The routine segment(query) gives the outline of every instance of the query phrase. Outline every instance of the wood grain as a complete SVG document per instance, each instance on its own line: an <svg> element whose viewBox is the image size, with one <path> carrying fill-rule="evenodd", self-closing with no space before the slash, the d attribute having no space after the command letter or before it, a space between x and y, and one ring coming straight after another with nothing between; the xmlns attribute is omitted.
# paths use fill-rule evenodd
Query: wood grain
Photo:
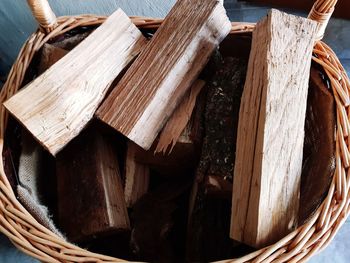
<svg viewBox="0 0 350 263"><path fill-rule="evenodd" d="M138 146L133 143L134 142L129 141L127 147L127 153L125 167L125 186L124 190L125 200L128 207L132 207L143 195L147 193L149 185L150 170L147 164L144 164L136 161L136 153Z"/></svg>
<svg viewBox="0 0 350 263"><path fill-rule="evenodd" d="M155 153L164 153L162 154L170 153L173 149L181 135L181 133L185 130L186 126L191 119L192 113L196 103L197 97L201 90L206 83L202 80L196 80L189 90L168 121L163 129L160 134Z"/></svg>
<svg viewBox="0 0 350 263"><path fill-rule="evenodd" d="M79 137L75 139L61 152L57 156L56 171L57 169L58 195L59 221L62 230L66 233L70 241L85 241L90 239L95 236L99 236L114 233L121 230L129 229L130 225L124 197L123 188L116 150L115 150L107 136L94 127L88 127Z"/></svg>
<svg viewBox="0 0 350 263"><path fill-rule="evenodd" d="M231 228L231 238L245 243L254 247L260 247L271 244L295 228L297 223L299 202L300 180L303 152L304 128L308 84L312 52L317 24L313 21L272 10L266 18L257 24L253 37L245 86L242 98L239 120L233 192Z"/></svg>
<svg viewBox="0 0 350 263"><path fill-rule="evenodd" d="M104 97L110 85L118 75L138 54L146 42L142 34L120 8L108 18L106 22L97 29L67 55L4 104L7 109L30 131L44 147L54 155L81 131L90 120L101 101Z"/></svg>
<svg viewBox="0 0 350 263"><path fill-rule="evenodd" d="M189 120L176 141L174 146L168 152L157 152L156 149L160 143L157 138L149 150L145 150L135 144L135 160L141 164L145 164L151 168L151 170L161 176L168 177L183 177L188 178L197 166L202 146L203 136L203 114L205 109L206 97L206 91L204 88L197 97L195 106L192 112ZM179 131L174 122L174 130ZM169 139L174 138L171 134L168 138ZM167 139L167 142L171 143L171 141ZM163 135L164 130L162 132Z"/></svg>
<svg viewBox="0 0 350 263"><path fill-rule="evenodd" d="M152 39L99 109L97 115L100 119L126 136L145 149L149 149L160 130L175 109L180 100L196 78L207 62L212 52L230 31L230 22L227 17L222 2L209 0L179 0L172 9Z"/></svg>

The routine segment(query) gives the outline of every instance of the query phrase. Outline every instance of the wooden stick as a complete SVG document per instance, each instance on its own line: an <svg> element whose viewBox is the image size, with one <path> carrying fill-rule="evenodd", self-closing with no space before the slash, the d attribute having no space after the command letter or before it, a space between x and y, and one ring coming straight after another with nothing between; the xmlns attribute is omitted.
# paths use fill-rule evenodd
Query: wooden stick
<svg viewBox="0 0 350 263"><path fill-rule="evenodd" d="M123 190L116 151L104 134L96 130L96 127L88 127L79 137L74 140L61 152L57 156L57 163L58 197L59 219L62 229L71 241L82 241L87 240L95 236L100 236L122 230L129 229L130 225Z"/></svg>
<svg viewBox="0 0 350 263"><path fill-rule="evenodd" d="M106 21L75 48L48 70L3 104L37 139L46 149L54 155L60 150L81 131L90 120L101 101L104 97L110 85L118 75L138 54L146 42L141 33L122 10L118 9Z"/></svg>
<svg viewBox="0 0 350 263"><path fill-rule="evenodd" d="M272 10L264 20L258 23L254 31L246 81L241 103L238 131L236 159L234 176L231 228L231 237L254 247L260 247L271 244L284 236L295 228L297 224L299 201L300 179L302 164L305 116L309 75L317 23L313 21Z"/></svg>
<svg viewBox="0 0 350 263"><path fill-rule="evenodd" d="M182 101L174 112L161 132L160 137L155 150L155 153L164 153L162 154L170 153L173 149L189 121L192 115L193 110L195 106L196 100L199 93L205 84L204 80L196 80Z"/></svg>
<svg viewBox="0 0 350 263"><path fill-rule="evenodd" d="M204 67L213 51L230 31L231 26L221 1L203 0L178 0L152 39L115 88L99 109L96 115L102 120L145 149L149 149L160 130L175 109L180 100Z"/></svg>
<svg viewBox="0 0 350 263"><path fill-rule="evenodd" d="M128 141L125 171L125 186L124 190L125 200L128 207L132 207L143 195L147 193L149 185L149 181L150 171L148 165L137 162L135 157L136 151L138 146L133 143L134 142Z"/></svg>

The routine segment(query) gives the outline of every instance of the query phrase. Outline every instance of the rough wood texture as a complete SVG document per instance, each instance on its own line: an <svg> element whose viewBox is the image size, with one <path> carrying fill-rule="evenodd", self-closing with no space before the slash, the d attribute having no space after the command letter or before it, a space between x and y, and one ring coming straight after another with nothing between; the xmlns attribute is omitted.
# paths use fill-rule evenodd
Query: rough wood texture
<svg viewBox="0 0 350 263"><path fill-rule="evenodd" d="M191 118L193 110L195 106L198 95L205 84L204 80L197 80L191 87L168 121L163 129L160 134L155 153L161 153L165 154L171 152Z"/></svg>
<svg viewBox="0 0 350 263"><path fill-rule="evenodd" d="M134 144L136 149L135 154L136 161L140 163L146 164L160 175L165 176L173 176L175 177L188 176L189 171L193 171L197 166L199 159L202 142L203 133L202 126L202 119L205 106L205 102L206 94L205 90L202 90L197 97L195 106L193 110L190 118L178 139L177 139L175 144L169 152L164 153L160 152L156 152L156 148L159 144L157 140L154 143L151 148L147 151L140 147ZM174 138L171 136L166 138L168 139ZM178 127L173 126L174 130ZM167 140L169 144L172 141Z"/></svg>
<svg viewBox="0 0 350 263"><path fill-rule="evenodd" d="M154 147L156 144L152 146L150 150L145 150L138 146L136 147L135 158L138 163L148 165L151 169L155 170L159 174L165 176L174 176L179 177L188 175L188 171L192 171L198 163L200 152L200 146L193 140L189 136L189 132L186 128L186 132L182 134L177 142L174 147L171 153L167 154L159 153L154 153Z"/></svg>
<svg viewBox="0 0 350 263"><path fill-rule="evenodd" d="M99 118L145 149L149 149L161 128L172 113L183 96L206 64L212 52L230 31L230 24L221 1L204 0L179 0L172 9L150 42L132 65L119 83L99 109L97 114Z"/></svg>
<svg viewBox="0 0 350 263"><path fill-rule="evenodd" d="M73 50L43 74L36 79L4 104L7 109L33 134L42 145L54 155L60 150L83 129L92 117L96 109L106 93L110 85L118 75L140 51L146 41L142 34L124 13L119 9L108 18L106 22L97 29Z"/></svg>
<svg viewBox="0 0 350 263"><path fill-rule="evenodd" d="M45 44L42 48L39 66L38 69L38 73L40 74L47 70L49 68L59 60L66 55L69 51L63 49L49 44Z"/></svg>
<svg viewBox="0 0 350 263"><path fill-rule="evenodd" d="M149 181L150 171L148 165L137 162L135 158L135 154L138 146L129 140L127 148L127 152L125 168L125 186L124 190L125 200L128 207L132 207L143 195L147 193L149 185Z"/></svg>
<svg viewBox="0 0 350 263"><path fill-rule="evenodd" d="M97 236L112 233L121 230L129 229L129 220L124 197L123 188L120 175L117 155L109 140L107 140L105 134L96 131L96 127L90 127L77 138L70 143L57 157L58 202L59 208L59 220L61 228L67 235L70 241L82 241Z"/></svg>
<svg viewBox="0 0 350 263"><path fill-rule="evenodd" d="M295 228L297 223L299 202L300 179L302 164L305 114L306 110L307 93L312 51L317 23L313 21L272 10L266 18L258 24L253 34L252 47L250 55L246 81L241 104L239 119L236 159L234 177L231 228L231 237L254 247L259 247L271 244Z"/></svg>
<svg viewBox="0 0 350 263"><path fill-rule="evenodd" d="M336 148L335 141L336 115L335 102L331 91L327 86L327 82L325 76L326 74L314 67L311 68L310 77L306 118L305 125L304 155L303 160L303 167L301 181L299 221L301 223L307 220L319 206L327 194L335 169L336 164L335 157Z"/></svg>

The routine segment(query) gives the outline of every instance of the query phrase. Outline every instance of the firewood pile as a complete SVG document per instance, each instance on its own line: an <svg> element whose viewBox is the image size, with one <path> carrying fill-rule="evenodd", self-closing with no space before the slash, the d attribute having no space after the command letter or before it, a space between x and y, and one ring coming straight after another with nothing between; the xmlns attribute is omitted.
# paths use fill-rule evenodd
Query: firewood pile
<svg viewBox="0 0 350 263"><path fill-rule="evenodd" d="M49 41L35 57L25 78L26 86L3 104L12 116L8 124L4 155L6 173L22 204L42 224L57 234L92 251L130 260L157 262L205 262L237 257L272 244L285 236L305 221L318 208L328 190L335 167L334 158L335 105L327 77L322 69L310 62L316 35L317 22L273 10L259 22L252 34L230 35L231 25L221 1L201 0L180 0L175 5L157 31L137 28L122 10L117 10L99 27L83 27L69 31Z"/></svg>

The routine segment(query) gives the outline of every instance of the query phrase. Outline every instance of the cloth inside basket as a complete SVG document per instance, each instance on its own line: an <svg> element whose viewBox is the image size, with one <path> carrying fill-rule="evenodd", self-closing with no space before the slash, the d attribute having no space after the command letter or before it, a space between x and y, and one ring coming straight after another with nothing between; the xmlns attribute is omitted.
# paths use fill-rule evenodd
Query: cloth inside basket
<svg viewBox="0 0 350 263"><path fill-rule="evenodd" d="M22 131L22 151L20 156L18 174L19 180L19 184L17 187L18 198L24 206L33 216L38 222L59 236L64 237L55 225L50 215L49 210L45 205L42 205L42 197L40 193L40 178L43 172L42 169L42 165L44 160L43 155L44 154L43 150L33 138L26 131Z"/></svg>

